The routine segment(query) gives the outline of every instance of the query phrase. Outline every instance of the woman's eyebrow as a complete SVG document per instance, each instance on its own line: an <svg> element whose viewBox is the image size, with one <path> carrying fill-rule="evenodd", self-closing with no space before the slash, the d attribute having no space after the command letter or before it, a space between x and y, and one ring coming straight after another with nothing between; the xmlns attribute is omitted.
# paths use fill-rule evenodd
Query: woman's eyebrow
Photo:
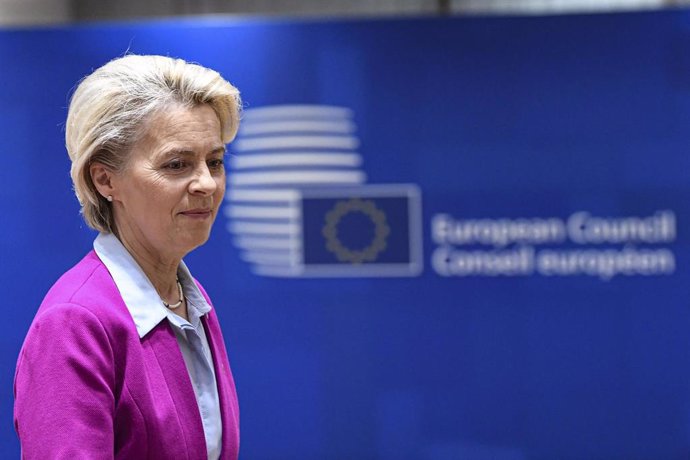
<svg viewBox="0 0 690 460"><path fill-rule="evenodd" d="M177 155L189 156L194 155L194 151L190 150L191 149L173 147L172 148L161 151L160 154L163 157L169 157Z"/></svg>
<svg viewBox="0 0 690 460"><path fill-rule="evenodd" d="M168 157L178 155L187 156L191 156L195 155L195 151L190 149L173 147L167 150L161 151L161 156ZM225 154L227 148L223 145L218 146L213 148L206 154Z"/></svg>

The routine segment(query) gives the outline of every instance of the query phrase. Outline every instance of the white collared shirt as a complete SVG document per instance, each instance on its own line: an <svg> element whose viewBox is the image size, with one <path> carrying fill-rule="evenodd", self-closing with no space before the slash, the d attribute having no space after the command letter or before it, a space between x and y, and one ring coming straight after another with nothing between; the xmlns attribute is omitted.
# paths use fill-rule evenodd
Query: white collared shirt
<svg viewBox="0 0 690 460"><path fill-rule="evenodd" d="M163 320L167 319L173 328L193 386L203 426L209 460L218 460L222 445L222 424L219 400L212 357L201 317L209 312L212 307L207 303L182 260L178 269L178 277L187 300L188 322L164 306L156 290L141 268L115 235L100 233L94 242L95 251L110 273L133 319L140 338L142 338Z"/></svg>

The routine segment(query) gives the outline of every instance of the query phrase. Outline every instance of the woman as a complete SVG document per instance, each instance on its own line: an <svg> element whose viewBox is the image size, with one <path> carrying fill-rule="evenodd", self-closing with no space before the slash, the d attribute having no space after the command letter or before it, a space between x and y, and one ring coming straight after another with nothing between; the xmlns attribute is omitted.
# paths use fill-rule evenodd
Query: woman
<svg viewBox="0 0 690 460"><path fill-rule="evenodd" d="M66 146L72 162L71 175L86 223L100 232L90 253L58 280L45 297L30 328L19 357L15 380L15 425L22 447L22 457L32 459L233 459L238 457L239 434L237 397L218 320L204 289L193 279L181 258L207 240L225 191L224 147L237 133L240 103L238 91L215 71L167 57L129 55L112 61L85 78L76 89L70 104L66 129Z"/></svg>

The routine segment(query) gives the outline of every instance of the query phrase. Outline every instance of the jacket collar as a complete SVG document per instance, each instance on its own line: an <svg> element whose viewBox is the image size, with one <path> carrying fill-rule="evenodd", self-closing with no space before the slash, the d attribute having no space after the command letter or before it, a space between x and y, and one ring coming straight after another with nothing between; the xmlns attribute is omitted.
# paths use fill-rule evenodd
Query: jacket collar
<svg viewBox="0 0 690 460"><path fill-rule="evenodd" d="M93 245L96 253L110 273L135 324L139 337L142 338L146 335L165 318L172 318L173 313L163 305L157 292L139 265L115 235L111 233L101 233L96 238ZM178 270L178 277L183 287L184 294L187 299L189 308L197 310L198 316L207 314L212 308L200 291L185 263L181 260Z"/></svg>

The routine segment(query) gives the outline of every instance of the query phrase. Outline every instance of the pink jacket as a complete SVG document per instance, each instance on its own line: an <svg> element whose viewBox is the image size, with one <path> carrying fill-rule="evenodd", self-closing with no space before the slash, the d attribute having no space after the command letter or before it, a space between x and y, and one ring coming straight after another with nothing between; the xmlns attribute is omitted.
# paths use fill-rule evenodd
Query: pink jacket
<svg viewBox="0 0 690 460"><path fill-rule="evenodd" d="M207 459L203 428L191 382L174 333L167 321L163 321L141 340L111 275L92 250L85 258L60 278L47 294L34 319L19 356L15 378L15 426L21 442L23 459ZM235 387L217 317L213 309L204 320L216 372L223 427L222 459L237 459L239 447L239 411ZM207 300L209 296L200 288Z"/></svg>

